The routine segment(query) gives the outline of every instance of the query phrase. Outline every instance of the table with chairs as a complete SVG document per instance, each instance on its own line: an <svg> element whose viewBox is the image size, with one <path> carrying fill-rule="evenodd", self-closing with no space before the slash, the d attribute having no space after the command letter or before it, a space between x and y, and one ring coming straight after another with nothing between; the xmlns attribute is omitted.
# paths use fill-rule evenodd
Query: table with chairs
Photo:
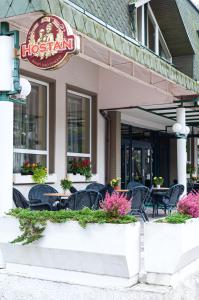
<svg viewBox="0 0 199 300"><path fill-rule="evenodd" d="M114 192L119 193L123 193L131 203L131 210L130 214L140 216L145 221L149 220L147 213L148 207L152 208L152 217L158 216L158 213L160 209L169 214L176 208L178 200L184 191L184 186L180 184L176 184L167 189L166 187L160 188L155 188L153 187L150 189L142 184L135 182L129 182L127 189L115 191L109 184L105 185L98 183L91 183L83 190L76 190L74 187L70 189L70 193L66 194L59 193L55 188L47 184L37 184L31 188L28 194L28 201L22 194L22 193L15 188L13 188L13 200L16 207L29 208L32 210L49 210L54 211L62 209L80 210L85 207L96 210L100 208L100 203L105 197L108 192L110 195Z"/></svg>

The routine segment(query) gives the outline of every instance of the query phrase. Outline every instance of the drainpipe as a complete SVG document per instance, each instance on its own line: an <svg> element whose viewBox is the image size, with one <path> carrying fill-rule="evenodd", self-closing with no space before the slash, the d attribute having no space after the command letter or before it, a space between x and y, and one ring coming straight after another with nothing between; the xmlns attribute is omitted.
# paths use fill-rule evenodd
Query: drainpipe
<svg viewBox="0 0 199 300"><path fill-rule="evenodd" d="M100 112L103 117L105 120L105 128L106 126L105 133L105 183L108 183L110 180L110 134L111 136L110 128L110 124L111 120L109 116L107 111L102 109L101 108Z"/></svg>

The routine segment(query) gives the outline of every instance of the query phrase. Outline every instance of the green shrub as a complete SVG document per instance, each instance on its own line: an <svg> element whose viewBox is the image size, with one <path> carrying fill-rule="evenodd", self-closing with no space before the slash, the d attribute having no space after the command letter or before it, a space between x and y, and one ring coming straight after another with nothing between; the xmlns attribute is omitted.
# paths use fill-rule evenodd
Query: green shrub
<svg viewBox="0 0 199 300"><path fill-rule="evenodd" d="M183 214L179 213L175 213L162 219L157 220L156 222L159 223L166 223L177 224L186 223L186 221L192 218L190 215Z"/></svg>

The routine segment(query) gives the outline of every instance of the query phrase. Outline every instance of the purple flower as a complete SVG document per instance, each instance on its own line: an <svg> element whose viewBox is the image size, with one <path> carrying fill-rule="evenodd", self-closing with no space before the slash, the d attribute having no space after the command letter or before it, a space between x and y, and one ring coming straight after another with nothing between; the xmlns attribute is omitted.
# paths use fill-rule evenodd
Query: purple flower
<svg viewBox="0 0 199 300"><path fill-rule="evenodd" d="M191 215L194 218L198 218L199 216L199 192L193 191L195 192L191 192L183 197L178 203L177 208L180 213Z"/></svg>
<svg viewBox="0 0 199 300"><path fill-rule="evenodd" d="M131 211L131 201L126 198L127 197L123 195L125 194L121 194L114 192L113 192L111 196L109 193L106 193L106 195L104 201L101 202L100 207L111 216L116 217L123 216L127 214Z"/></svg>

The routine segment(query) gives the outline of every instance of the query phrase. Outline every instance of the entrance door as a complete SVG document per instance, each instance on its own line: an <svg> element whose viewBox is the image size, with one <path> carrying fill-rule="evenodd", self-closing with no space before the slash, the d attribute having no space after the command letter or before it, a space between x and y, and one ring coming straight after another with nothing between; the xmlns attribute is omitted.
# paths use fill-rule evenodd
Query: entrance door
<svg viewBox="0 0 199 300"><path fill-rule="evenodd" d="M152 183L152 176L153 178L152 169L152 148L150 143L142 142L134 142L130 143L128 139L127 141L123 142L122 145L122 153L121 158L122 156L121 171L121 180L122 188L126 188L128 182L133 181L139 182L149 187Z"/></svg>

